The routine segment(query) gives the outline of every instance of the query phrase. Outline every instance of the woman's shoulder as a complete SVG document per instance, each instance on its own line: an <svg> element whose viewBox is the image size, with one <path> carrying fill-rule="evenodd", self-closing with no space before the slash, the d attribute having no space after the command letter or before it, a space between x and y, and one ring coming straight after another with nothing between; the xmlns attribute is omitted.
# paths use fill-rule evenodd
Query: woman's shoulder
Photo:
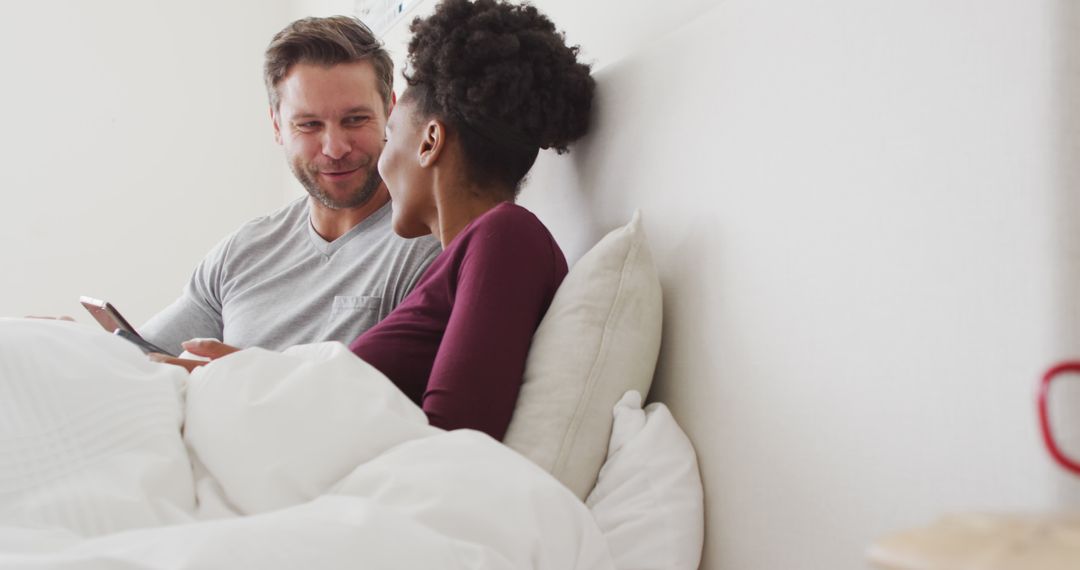
<svg viewBox="0 0 1080 570"><path fill-rule="evenodd" d="M554 238L538 217L526 208L510 202L505 202L496 206L475 220L463 234L460 246L474 254L482 252L486 255L522 257L535 260L538 256L562 258L562 253Z"/></svg>
<svg viewBox="0 0 1080 570"><path fill-rule="evenodd" d="M548 230L535 214L523 207L511 202L502 202L475 220L473 230L485 233L495 230L505 235L526 234L535 234L550 237Z"/></svg>

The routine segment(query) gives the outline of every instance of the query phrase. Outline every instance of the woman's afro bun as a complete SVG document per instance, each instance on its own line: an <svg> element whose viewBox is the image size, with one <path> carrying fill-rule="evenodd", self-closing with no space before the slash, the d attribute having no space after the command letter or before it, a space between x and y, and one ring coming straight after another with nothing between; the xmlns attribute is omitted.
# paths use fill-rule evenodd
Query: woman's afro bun
<svg viewBox="0 0 1080 570"><path fill-rule="evenodd" d="M567 47L564 37L549 19L531 5L518 5L496 0L443 0L429 18L413 20L406 76L409 85L422 87L425 111L453 122L460 122L490 138L490 133L509 133L513 142L565 152L568 144L587 132L594 85L589 66L577 61L579 47Z"/></svg>

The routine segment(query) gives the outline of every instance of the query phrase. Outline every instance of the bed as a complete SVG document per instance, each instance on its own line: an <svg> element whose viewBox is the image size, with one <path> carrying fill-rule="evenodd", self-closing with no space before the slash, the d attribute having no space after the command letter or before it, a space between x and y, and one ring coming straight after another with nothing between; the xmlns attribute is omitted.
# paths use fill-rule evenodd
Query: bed
<svg viewBox="0 0 1080 570"><path fill-rule="evenodd" d="M702 489L692 445L664 405L643 406L659 351L660 287L638 216L607 236L573 267L536 334L518 407L504 444L469 429L447 432L428 426L424 413L378 372L337 343L305 345L278 352L248 348L188 374L176 367L150 362L131 344L95 328L64 322L0 318L0 568L355 568L533 568L540 569L697 568L703 541Z"/></svg>

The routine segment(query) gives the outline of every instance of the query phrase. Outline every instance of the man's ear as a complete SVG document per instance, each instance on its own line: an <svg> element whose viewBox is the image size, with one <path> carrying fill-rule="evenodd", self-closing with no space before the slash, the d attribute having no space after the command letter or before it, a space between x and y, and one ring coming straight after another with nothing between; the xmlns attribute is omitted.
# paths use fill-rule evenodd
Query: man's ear
<svg viewBox="0 0 1080 570"><path fill-rule="evenodd" d="M278 114L272 106L269 109L269 110L274 132L274 139L277 144L282 144L282 140L279 122Z"/></svg>
<svg viewBox="0 0 1080 570"><path fill-rule="evenodd" d="M444 123L436 119L431 119L424 125L422 135L420 146L418 150L418 160L421 167L428 167L434 165L438 160L447 142L447 131Z"/></svg>

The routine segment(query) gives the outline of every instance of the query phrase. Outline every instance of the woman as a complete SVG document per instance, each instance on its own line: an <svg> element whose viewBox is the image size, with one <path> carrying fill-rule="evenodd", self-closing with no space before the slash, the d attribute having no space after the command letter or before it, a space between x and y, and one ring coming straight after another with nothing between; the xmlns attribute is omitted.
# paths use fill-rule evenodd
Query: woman
<svg viewBox="0 0 1080 570"><path fill-rule="evenodd" d="M472 428L502 439L513 412L532 336L568 269L563 254L549 232L534 215L514 203L521 182L542 148L554 148L560 153L586 132L594 84L587 65L577 62L577 47L569 47L550 21L531 6L519 6L495 0L444 0L430 17L412 22L406 77L408 86L387 122L385 147L377 165L392 197L394 231L406 238L434 234L445 248L405 300L386 319L353 341L349 349L385 374L425 411L431 424L445 429ZM192 353L219 356L233 349L217 343L204 341L184 344Z"/></svg>

